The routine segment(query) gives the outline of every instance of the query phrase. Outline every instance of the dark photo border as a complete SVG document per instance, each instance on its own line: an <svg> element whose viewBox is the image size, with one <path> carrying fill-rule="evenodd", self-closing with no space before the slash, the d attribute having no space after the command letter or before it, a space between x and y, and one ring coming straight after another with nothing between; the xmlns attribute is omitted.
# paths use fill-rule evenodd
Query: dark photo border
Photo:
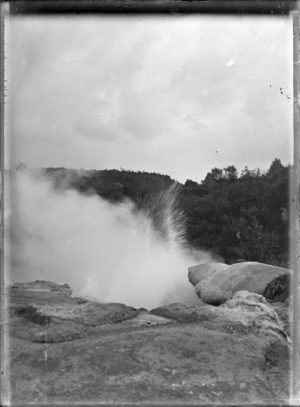
<svg viewBox="0 0 300 407"><path fill-rule="evenodd" d="M11 1L0 3L0 42L1 46L0 65L0 104L1 108L0 131L1 171L0 175L1 223L0 247L1 253L1 326L1 373L2 405L6 405L5 392L5 371L6 367L5 360L5 338L3 326L6 318L5 313L5 306L3 297L4 283L4 202L3 196L5 192L4 177L4 129L5 81L5 56L4 52L5 32L5 18L32 15L38 16L60 14L78 15L95 14L171 14L175 15L186 14L232 14L245 15L249 14L266 15L293 15L294 53L293 59L294 65L294 81L293 85L294 99L294 174L290 184L290 205L292 216L291 222L294 238L292 242L294 256L293 260L294 270L294 278L291 290L294 295L293 336L293 396L296 404L300 394L299 354L300 346L299 329L296 329L299 324L300 301L299 296L299 261L300 257L299 234L299 198L300 168L299 164L300 156L300 89L299 14L300 7L298 1L260 0L247 1L205 0L185 0L179 1L169 0L86 0L37 1Z"/></svg>

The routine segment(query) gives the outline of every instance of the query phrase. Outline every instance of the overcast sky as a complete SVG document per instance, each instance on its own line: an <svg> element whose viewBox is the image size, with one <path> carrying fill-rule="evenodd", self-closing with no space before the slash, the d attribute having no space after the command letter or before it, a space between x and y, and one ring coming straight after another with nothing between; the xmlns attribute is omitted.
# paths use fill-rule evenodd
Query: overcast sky
<svg viewBox="0 0 300 407"><path fill-rule="evenodd" d="M5 144L6 148L6 167L13 167L21 161L31 168L47 166L92 169L121 168L164 173L181 182L190 179L200 182L211 168L235 165L240 172L244 167L267 169L274 158L280 158L283 164L292 163L293 96L292 69L292 21L290 17L232 16L137 16L119 16L73 17L67 16L14 18L6 23L6 61L7 91Z"/></svg>

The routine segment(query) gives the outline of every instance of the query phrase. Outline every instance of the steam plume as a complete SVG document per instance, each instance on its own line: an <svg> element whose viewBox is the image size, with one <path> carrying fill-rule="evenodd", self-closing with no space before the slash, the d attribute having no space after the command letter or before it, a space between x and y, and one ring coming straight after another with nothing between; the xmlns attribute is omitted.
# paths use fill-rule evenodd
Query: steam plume
<svg viewBox="0 0 300 407"><path fill-rule="evenodd" d="M176 184L172 185L169 189L158 193L144 210L138 210L132 202L128 200L118 204L111 204L94 194L83 195L71 189L55 189L51 181L42 176L38 178L19 172L10 181L10 192L7 196L5 217L6 233L6 271L5 276L7 284L37 280L49 280L60 284L67 283L74 289L73 296L91 296L101 301L120 302L139 308L144 307L149 309L172 302L199 301L187 279L187 268L194 264L213 260L209 254L204 252L194 252L186 247L184 235L184 215L176 209Z"/></svg>

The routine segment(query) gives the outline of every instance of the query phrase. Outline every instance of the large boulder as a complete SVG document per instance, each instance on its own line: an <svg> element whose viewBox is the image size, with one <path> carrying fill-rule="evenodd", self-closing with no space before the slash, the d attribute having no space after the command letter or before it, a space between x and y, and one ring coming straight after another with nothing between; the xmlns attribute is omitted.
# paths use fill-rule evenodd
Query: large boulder
<svg viewBox="0 0 300 407"><path fill-rule="evenodd" d="M213 305L219 305L232 298L233 294L238 291L245 290L262 295L267 299L273 301L283 301L290 295L289 291L290 281L293 274L292 270L256 262L245 262L232 265L215 272L210 276L200 281L195 287L195 292L203 302Z"/></svg>
<svg viewBox="0 0 300 407"><path fill-rule="evenodd" d="M215 262L217 263L205 263L189 267L188 270L188 278L191 284L194 286L204 279L212 276L216 271L220 271L229 267L229 266L223 263L219 263Z"/></svg>

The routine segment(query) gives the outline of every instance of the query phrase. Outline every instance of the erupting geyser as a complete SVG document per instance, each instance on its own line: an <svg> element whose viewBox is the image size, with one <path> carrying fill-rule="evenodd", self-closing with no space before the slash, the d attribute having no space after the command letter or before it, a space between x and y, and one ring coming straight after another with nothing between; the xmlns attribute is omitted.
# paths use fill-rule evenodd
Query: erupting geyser
<svg viewBox="0 0 300 407"><path fill-rule="evenodd" d="M143 210L138 210L130 200L117 204L111 204L94 194L84 195L70 189L55 189L51 181L43 176L36 178L23 173L17 173L9 182L10 189L7 195L5 219L6 264L5 275L6 283L26 282L38 279L53 281L59 284L68 283L73 289L73 296L91 296L101 301L119 302L139 308L143 307L149 309L172 302L199 301L187 277L187 267L197 263L213 261L208 253L193 251L187 247L184 236L184 216L176 207L176 184L171 185L169 189L161 191L149 201Z"/></svg>

